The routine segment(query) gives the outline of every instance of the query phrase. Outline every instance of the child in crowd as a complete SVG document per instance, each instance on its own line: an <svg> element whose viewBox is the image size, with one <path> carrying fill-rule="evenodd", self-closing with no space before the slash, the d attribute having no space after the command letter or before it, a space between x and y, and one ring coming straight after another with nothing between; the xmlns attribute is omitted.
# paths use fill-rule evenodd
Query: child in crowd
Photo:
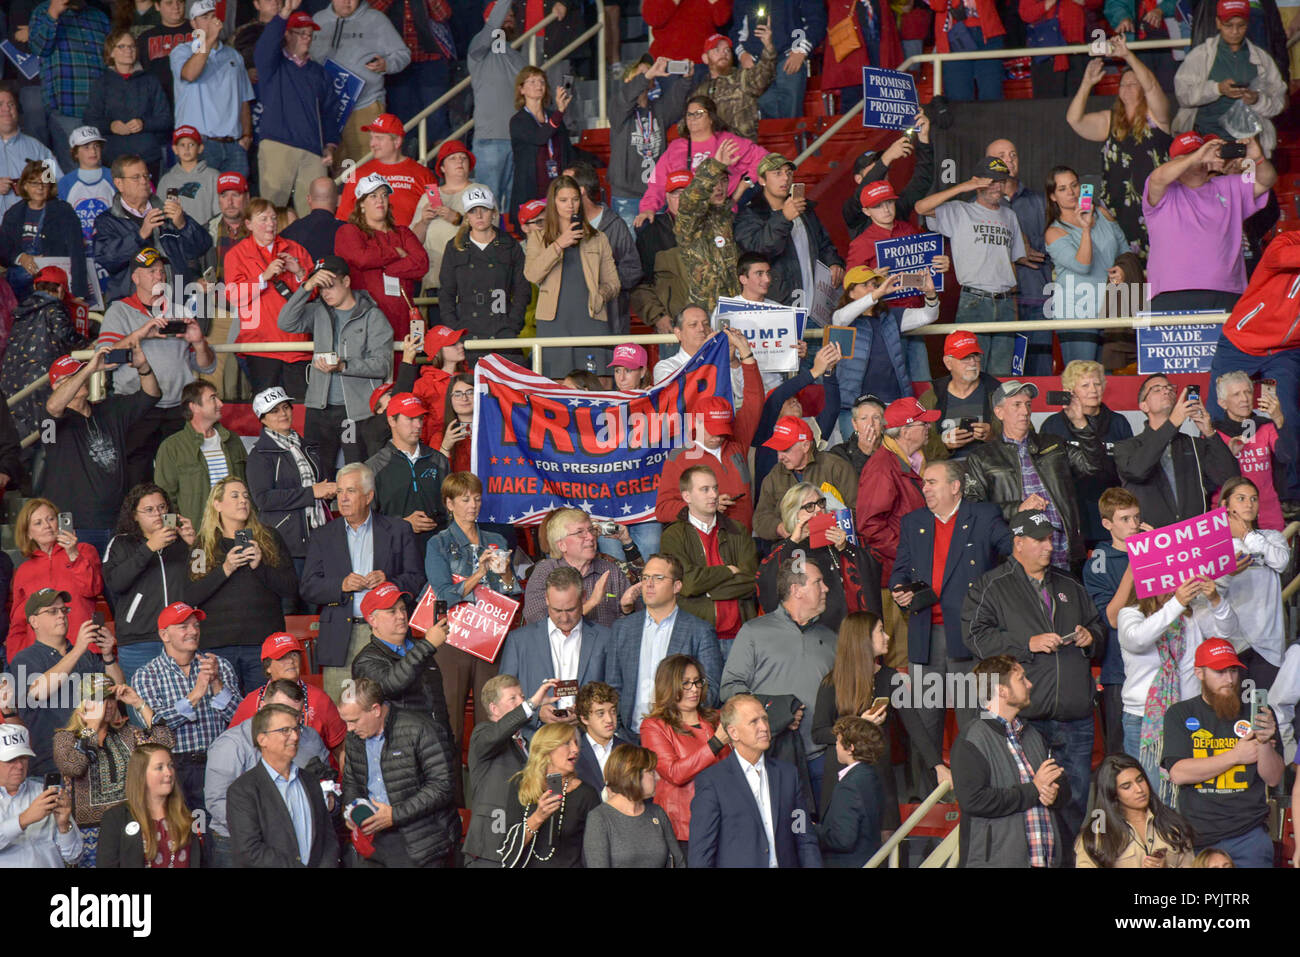
<svg viewBox="0 0 1300 957"><path fill-rule="evenodd" d="M72 206L78 217L87 249L91 246L96 218L110 207L116 191L109 171L101 165L102 156L105 139L95 126L82 126L73 130L69 138L70 151L74 169L58 181L58 197Z"/></svg>
<svg viewBox="0 0 1300 957"><path fill-rule="evenodd" d="M175 129L172 138L173 148L177 161L160 179L156 192L165 198L169 190L175 189L184 214L206 224L221 212L218 203L217 182L220 171L212 169L201 158L203 151L202 137L193 126L182 126Z"/></svg>

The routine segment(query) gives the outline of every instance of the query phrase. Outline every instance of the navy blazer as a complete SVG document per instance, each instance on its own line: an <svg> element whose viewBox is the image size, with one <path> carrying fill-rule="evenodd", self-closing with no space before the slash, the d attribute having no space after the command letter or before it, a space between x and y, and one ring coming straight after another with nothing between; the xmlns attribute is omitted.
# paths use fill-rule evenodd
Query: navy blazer
<svg viewBox="0 0 1300 957"><path fill-rule="evenodd" d="M341 592L341 582L352 570L345 528L347 520L338 518L315 530L309 539L303 572L300 578L300 593L305 601L321 606L317 658L322 667L348 667L347 653L350 642L353 594ZM410 525L402 519L383 515L372 510L373 569L384 571L388 580L416 599L425 585L424 572Z"/></svg>
<svg viewBox="0 0 1300 957"><path fill-rule="evenodd" d="M885 799L882 784L873 766L860 762L847 772L834 788L823 820L816 825L826 867L862 867L882 846L881 834L882 814Z"/></svg>
<svg viewBox="0 0 1300 957"><path fill-rule="evenodd" d="M1011 553L1012 539L1009 527L998 505L962 500L958 509L942 581L933 582L935 516L929 509L924 507L908 513L901 518L898 549L889 584L893 586L918 581L928 582L938 593L944 621L949 660L969 659L970 652L963 643L961 634L962 606L968 589L986 572L996 567ZM929 664L932 626L930 611L926 610L908 616L908 658L912 663Z"/></svg>
<svg viewBox="0 0 1300 957"><path fill-rule="evenodd" d="M738 755L734 753L723 760L699 773L694 779L694 796L691 802L690 837L688 844L688 868L767 868L769 863L768 843L759 808L741 767ZM801 799L798 775L794 766L766 755L765 759L778 866L785 868L821 868L822 860L810 813Z"/></svg>
<svg viewBox="0 0 1300 957"><path fill-rule="evenodd" d="M605 780L598 760L586 733L582 728L580 720L578 727L579 731L580 752L575 765L575 773L580 780L586 783L600 793L604 790ZM637 745L637 741L626 735L619 729L615 733L611 743L611 749L623 744Z"/></svg>
<svg viewBox="0 0 1300 957"><path fill-rule="evenodd" d="M532 694L545 681L556 676L548 637L549 617L544 617L537 621L513 630L506 638L499 662L498 673L514 675L518 679L525 694ZM592 681L606 681L608 649L611 643L610 630L599 624L583 618L577 678L580 687ZM523 726L522 733L529 740L542 723L536 714Z"/></svg>
<svg viewBox="0 0 1300 957"><path fill-rule="evenodd" d="M642 609L616 620L612 629L612 646L608 657L606 682L619 691L619 715L622 725L630 733L634 726L634 712L639 677L641 642L647 611ZM686 653L701 663L708 684L705 704L712 708L718 707L723 663L720 647L714 627L678 606L665 656Z"/></svg>

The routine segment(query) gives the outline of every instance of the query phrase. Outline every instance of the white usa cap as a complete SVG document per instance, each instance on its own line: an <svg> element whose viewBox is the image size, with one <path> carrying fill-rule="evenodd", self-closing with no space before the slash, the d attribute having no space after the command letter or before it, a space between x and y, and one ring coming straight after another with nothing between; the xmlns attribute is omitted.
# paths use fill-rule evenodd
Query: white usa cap
<svg viewBox="0 0 1300 957"><path fill-rule="evenodd" d="M371 173L360 179L355 189L355 199L359 201L367 195L381 188L387 189L391 194L392 190L391 184L382 176L377 173Z"/></svg>
<svg viewBox="0 0 1300 957"><path fill-rule="evenodd" d="M28 729L20 725L4 724L0 726L0 761L8 762L24 756L31 757L36 756L31 748Z"/></svg>
<svg viewBox="0 0 1300 957"><path fill-rule="evenodd" d="M94 142L106 142L105 138L101 135L99 129L93 126L86 125L78 127L71 132L69 139L69 147L76 148Z"/></svg>
<svg viewBox="0 0 1300 957"><path fill-rule="evenodd" d="M217 7L217 0L193 0L189 7L189 18L193 19L216 11Z"/></svg>
<svg viewBox="0 0 1300 957"><path fill-rule="evenodd" d="M282 403L292 401L283 388L279 387L271 387L261 392L254 397L252 407L256 417L260 418L266 413Z"/></svg>
<svg viewBox="0 0 1300 957"><path fill-rule="evenodd" d="M474 208L495 209L495 203L493 194L488 188L481 186L475 186L466 190L462 197L463 212L467 213Z"/></svg>

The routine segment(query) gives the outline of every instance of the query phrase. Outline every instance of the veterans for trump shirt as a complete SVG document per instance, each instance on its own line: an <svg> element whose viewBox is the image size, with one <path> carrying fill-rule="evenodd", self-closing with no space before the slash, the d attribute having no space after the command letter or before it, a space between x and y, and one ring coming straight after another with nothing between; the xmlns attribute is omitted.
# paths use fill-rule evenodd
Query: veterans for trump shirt
<svg viewBox="0 0 1300 957"><path fill-rule="evenodd" d="M1014 261L1026 256L1024 241L1016 214L1009 205L1004 204L995 209L990 209L977 203L954 200L941 204L927 220L930 229L941 233L949 239L956 278L961 286L985 292L1000 293L1009 291L1016 286Z"/></svg>

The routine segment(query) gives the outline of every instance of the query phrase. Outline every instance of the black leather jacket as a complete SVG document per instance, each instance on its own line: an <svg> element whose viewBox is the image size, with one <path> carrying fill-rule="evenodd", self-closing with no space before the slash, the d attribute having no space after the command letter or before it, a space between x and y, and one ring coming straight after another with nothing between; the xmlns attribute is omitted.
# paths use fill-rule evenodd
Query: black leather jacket
<svg viewBox="0 0 1300 957"><path fill-rule="evenodd" d="M1104 447L1091 423L1089 427L1075 433L1076 443L1068 443L1056 436L1040 435L1031 428L1027 437L1029 453L1048 494L1061 516L1068 539L1071 563L1081 562L1085 555L1085 543L1081 532L1079 507L1073 484L1076 478L1098 474L1106 468L1107 461ZM965 459L966 470L965 497L973 501L985 501L999 505L1008 521L1018 512L1025 498L1020 462L1015 444L1004 438L981 443Z"/></svg>

